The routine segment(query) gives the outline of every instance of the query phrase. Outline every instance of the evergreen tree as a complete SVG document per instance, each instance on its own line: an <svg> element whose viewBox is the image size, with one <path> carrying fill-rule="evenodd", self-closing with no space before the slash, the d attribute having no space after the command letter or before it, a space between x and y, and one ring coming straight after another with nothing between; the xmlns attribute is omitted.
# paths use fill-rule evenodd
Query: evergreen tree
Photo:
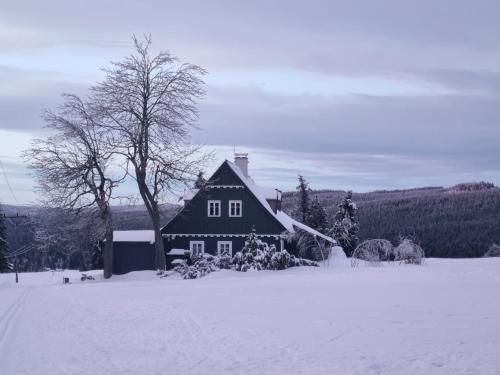
<svg viewBox="0 0 500 375"><path fill-rule="evenodd" d="M317 197L312 201L310 206L308 216L306 222L307 225L321 233L326 234L329 228L329 224L327 219L327 215L323 207L320 203Z"/></svg>
<svg viewBox="0 0 500 375"><path fill-rule="evenodd" d="M303 223L307 225L307 221L310 209L310 197L309 195L311 190L308 183L303 176L298 174L299 184L296 188L299 196L298 215Z"/></svg>
<svg viewBox="0 0 500 375"><path fill-rule="evenodd" d="M204 177L204 173L203 171L199 171L197 178L194 184L194 188L196 189L200 189L205 185L206 181L206 180Z"/></svg>
<svg viewBox="0 0 500 375"><path fill-rule="evenodd" d="M10 264L7 259L8 247L6 239L6 229L5 224L4 222L5 218L0 205L0 272L6 272L10 270L11 268Z"/></svg>
<svg viewBox="0 0 500 375"><path fill-rule="evenodd" d="M338 206L338 210L335 217L335 221L332 230L332 236L343 249L347 256L351 256L357 246L358 240L357 234L359 229L359 226L355 215L357 209L355 204L352 200L352 192L348 190L347 194Z"/></svg>

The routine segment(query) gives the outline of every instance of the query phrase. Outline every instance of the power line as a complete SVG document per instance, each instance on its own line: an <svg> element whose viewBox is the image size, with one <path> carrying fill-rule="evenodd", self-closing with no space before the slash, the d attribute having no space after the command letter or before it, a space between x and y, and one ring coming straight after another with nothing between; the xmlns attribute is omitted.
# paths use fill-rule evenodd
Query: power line
<svg viewBox="0 0 500 375"><path fill-rule="evenodd" d="M18 201L16 196L11 186L8 178L4 167L2 162L0 160L0 166L2 170L3 174L5 180L9 190L17 205L19 205L19 201Z"/></svg>
<svg viewBox="0 0 500 375"><path fill-rule="evenodd" d="M34 248L34 246L30 244L28 245L26 245L17 250L13 252L7 253L6 257L9 258L17 257L17 256L25 254L33 250Z"/></svg>

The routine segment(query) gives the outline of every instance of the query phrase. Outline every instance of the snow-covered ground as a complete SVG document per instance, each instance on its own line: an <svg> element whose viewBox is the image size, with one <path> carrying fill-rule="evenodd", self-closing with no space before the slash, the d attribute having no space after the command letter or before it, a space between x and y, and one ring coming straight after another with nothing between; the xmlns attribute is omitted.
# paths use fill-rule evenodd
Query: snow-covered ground
<svg viewBox="0 0 500 375"><path fill-rule="evenodd" d="M428 259L425 266L298 268L284 271L237 273L233 271L221 271L198 280L158 279L153 272L142 272L116 277L110 280L80 281L78 272L20 274L20 284L14 285L14 274L0 275L0 373L5 375L92 374L260 374L500 374L500 258L457 260ZM63 274L72 277L71 285L62 285Z"/></svg>

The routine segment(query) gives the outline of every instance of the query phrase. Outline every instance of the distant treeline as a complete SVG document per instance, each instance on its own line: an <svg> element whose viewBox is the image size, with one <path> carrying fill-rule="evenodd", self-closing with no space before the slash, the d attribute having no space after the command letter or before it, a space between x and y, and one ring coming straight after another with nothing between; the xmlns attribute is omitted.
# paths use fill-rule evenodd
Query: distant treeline
<svg viewBox="0 0 500 375"><path fill-rule="evenodd" d="M33 207L3 205L4 213L15 218L5 220L9 251L13 252L22 249L30 250L18 257L18 269L23 272L38 271L45 269L64 268L86 270L92 268L92 258L100 232L98 227L100 223L95 217L95 212L83 211L77 216L65 210ZM151 220L143 206L120 206L113 209L115 230L151 229ZM165 205L161 207L162 225L166 224L175 214L178 208L173 205Z"/></svg>
<svg viewBox="0 0 500 375"><path fill-rule="evenodd" d="M359 232L360 241L376 238L385 238L396 244L400 235L410 236L423 247L428 257L481 257L493 243L500 243L500 189L488 183L471 183L458 185L451 188L431 187L407 190L381 191L366 193L353 193L353 199L358 206ZM317 197L326 210L331 222L345 191L313 191L312 196ZM283 209L292 213L296 197L295 193L284 193L283 198Z"/></svg>
<svg viewBox="0 0 500 375"><path fill-rule="evenodd" d="M500 189L488 183L459 184L451 188L429 187L406 190L380 191L365 193L353 193L353 199L358 208L359 240L378 238L387 239L396 244L400 236L409 236L422 246L428 257L481 257L494 242L500 244ZM4 205L3 209L7 215L26 215L26 218L6 221L8 240L10 252L28 245L34 249L19 259L20 269L26 271L36 271L46 267L51 268L56 266L85 269L90 267L93 248L95 241L93 228L94 222L89 215L82 214L76 219L60 210L53 210L30 207L19 207ZM114 221L116 230L151 229L150 219L143 206L114 206ZM338 204L345 195L345 191L322 190L312 192L310 197L317 198L328 214L328 220L332 223ZM283 209L292 215L297 206L297 192L283 193ZM166 224L175 214L179 208L173 205L164 205L162 212L162 225Z"/></svg>

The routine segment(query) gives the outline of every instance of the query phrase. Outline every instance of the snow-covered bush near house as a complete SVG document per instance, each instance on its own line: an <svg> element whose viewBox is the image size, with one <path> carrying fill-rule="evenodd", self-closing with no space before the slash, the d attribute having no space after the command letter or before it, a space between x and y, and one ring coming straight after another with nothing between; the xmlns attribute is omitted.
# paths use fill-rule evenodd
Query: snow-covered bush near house
<svg viewBox="0 0 500 375"><path fill-rule="evenodd" d="M218 270L218 267L216 265L216 257L206 254L208 255L197 256L195 255L191 256L189 260L185 260L179 265L174 268L174 271L179 273L184 279L196 279L205 276L210 273Z"/></svg>
<svg viewBox="0 0 500 375"><path fill-rule="evenodd" d="M231 261L232 259L230 255L226 252L225 252L220 255L215 257L214 259L214 263L217 268L222 269L231 269Z"/></svg>
<svg viewBox="0 0 500 375"><path fill-rule="evenodd" d="M425 256L424 251L420 246L414 243L411 239L407 238L402 238L398 246L394 249L395 261L397 261L408 264L422 264Z"/></svg>
<svg viewBox="0 0 500 375"><path fill-rule="evenodd" d="M285 250L281 250L283 251L274 251L271 256L270 264L268 265L268 269L275 270L280 270L288 268L290 265L291 255Z"/></svg>
<svg viewBox="0 0 500 375"><path fill-rule="evenodd" d="M357 246L352 255L351 262L351 266L356 267L360 260L366 261L373 265L378 264L382 261L387 261L394 260L394 250L393 246L390 241L383 239L371 239L363 241L360 245Z"/></svg>
<svg viewBox="0 0 500 375"><path fill-rule="evenodd" d="M290 255L290 259L289 266L292 267L306 266L313 267L318 267L320 266L318 262L316 261L310 260L308 259L295 257L294 255Z"/></svg>
<svg viewBox="0 0 500 375"><path fill-rule="evenodd" d="M232 260L235 270L245 272L249 270L280 270L296 266L320 266L317 262L295 257L289 254L287 250L278 251L274 245L269 246L267 243L259 239L256 234L252 232L245 242L243 249L235 254Z"/></svg>
<svg viewBox="0 0 500 375"><path fill-rule="evenodd" d="M496 244L494 244L490 246L488 250L484 255L484 257L500 257L500 245Z"/></svg>

